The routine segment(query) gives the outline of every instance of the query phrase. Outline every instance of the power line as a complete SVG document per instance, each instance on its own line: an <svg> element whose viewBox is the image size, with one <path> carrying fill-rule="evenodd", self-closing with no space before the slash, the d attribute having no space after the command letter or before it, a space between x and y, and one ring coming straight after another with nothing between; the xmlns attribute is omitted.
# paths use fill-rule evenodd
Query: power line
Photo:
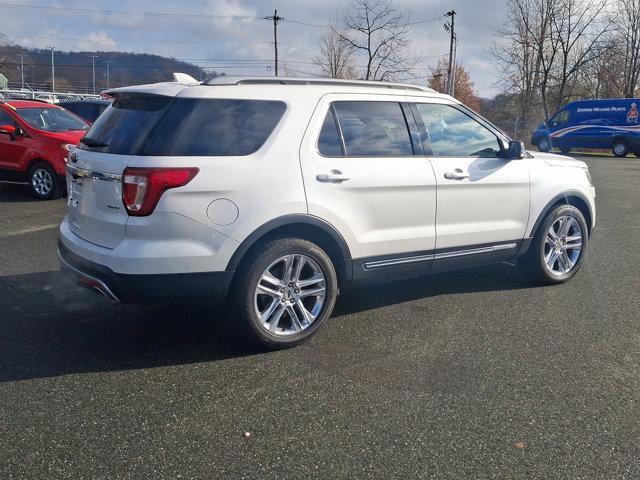
<svg viewBox="0 0 640 480"><path fill-rule="evenodd" d="M188 14L173 12L133 11L117 10L110 10L90 9L66 7L60 7L25 4L14 4L1 2L0 7L22 9L48 11L64 13L95 14L125 15L130 16L153 16L158 17L181 18L197 19L208 18L222 18L244 20L257 20L256 17L244 15L229 15L197 14Z"/></svg>

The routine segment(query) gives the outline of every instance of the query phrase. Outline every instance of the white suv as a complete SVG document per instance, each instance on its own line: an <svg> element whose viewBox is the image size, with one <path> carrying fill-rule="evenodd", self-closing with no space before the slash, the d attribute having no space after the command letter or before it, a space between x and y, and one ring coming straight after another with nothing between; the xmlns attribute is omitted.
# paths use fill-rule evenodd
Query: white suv
<svg viewBox="0 0 640 480"><path fill-rule="evenodd" d="M68 214L60 228L59 252L64 270L80 284L101 292L115 301L150 304L228 300L238 317L233 320L250 339L270 348L293 346L310 337L331 314L340 287L405 278L497 262L516 263L538 282L559 283L570 279L581 265L595 218L595 192L585 163L566 157L525 151L521 143L510 141L503 132L452 98L418 86L365 82L311 79L217 77L199 84L174 82L114 89L109 92L115 99L72 154L68 166Z"/></svg>

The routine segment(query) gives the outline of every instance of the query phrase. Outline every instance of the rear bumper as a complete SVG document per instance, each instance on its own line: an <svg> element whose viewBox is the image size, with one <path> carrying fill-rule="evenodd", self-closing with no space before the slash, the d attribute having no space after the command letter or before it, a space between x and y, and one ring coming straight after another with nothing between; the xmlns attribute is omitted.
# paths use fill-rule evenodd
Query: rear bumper
<svg viewBox="0 0 640 480"><path fill-rule="evenodd" d="M58 250L62 270L69 279L81 286L101 293L111 300L118 303L153 304L198 303L221 303L225 298L234 272L221 271L217 272L205 272L182 274L128 274L116 273L107 267L83 258L71 251L59 239Z"/></svg>

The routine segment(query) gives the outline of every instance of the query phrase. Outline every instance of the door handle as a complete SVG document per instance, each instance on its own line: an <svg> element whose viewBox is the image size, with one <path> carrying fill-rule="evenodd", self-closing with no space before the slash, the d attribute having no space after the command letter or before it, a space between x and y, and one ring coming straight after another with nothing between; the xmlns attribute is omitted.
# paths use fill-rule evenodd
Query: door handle
<svg viewBox="0 0 640 480"><path fill-rule="evenodd" d="M458 168L457 168L452 172L448 172L444 173L444 177L445 179L454 180L461 180L469 178L471 176L467 173L463 173L462 169Z"/></svg>
<svg viewBox="0 0 640 480"><path fill-rule="evenodd" d="M342 172L334 169L328 173L318 174L316 177L317 180L321 182L332 183L341 183L350 179L351 177L348 175L342 174Z"/></svg>

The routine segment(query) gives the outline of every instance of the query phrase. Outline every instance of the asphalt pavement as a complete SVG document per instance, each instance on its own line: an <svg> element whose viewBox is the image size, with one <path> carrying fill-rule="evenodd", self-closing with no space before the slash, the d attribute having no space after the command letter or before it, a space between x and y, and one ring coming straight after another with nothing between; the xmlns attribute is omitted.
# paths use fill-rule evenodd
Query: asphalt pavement
<svg viewBox="0 0 640 480"><path fill-rule="evenodd" d="M32 202L24 185L0 183L0 479L165 479L188 478L226 479L315 478L350 479L426 478L449 479L634 479L640 477L640 159L586 156L597 191L598 220L582 269L570 283L552 287L534 287L510 266L502 265L343 292L334 315L314 340L297 348L270 354L257 351L237 339L232 328L233 312L206 307L146 307L110 304L106 299L68 283L59 273L56 251L57 226L65 211L65 201Z"/></svg>

